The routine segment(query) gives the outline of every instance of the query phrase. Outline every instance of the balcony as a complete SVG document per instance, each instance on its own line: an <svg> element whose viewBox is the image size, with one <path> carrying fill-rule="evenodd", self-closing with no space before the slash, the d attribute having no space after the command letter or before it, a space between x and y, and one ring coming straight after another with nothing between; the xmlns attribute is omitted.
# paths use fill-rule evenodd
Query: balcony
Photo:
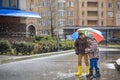
<svg viewBox="0 0 120 80"><path fill-rule="evenodd" d="M88 16L88 18L87 16L88 20L98 20L98 17L96 16Z"/></svg>
<svg viewBox="0 0 120 80"><path fill-rule="evenodd" d="M96 20L88 20L88 22L87 22L89 26L97 26L98 25L98 21Z"/></svg>
<svg viewBox="0 0 120 80"><path fill-rule="evenodd" d="M98 2L98 0L88 0L88 2Z"/></svg>
<svg viewBox="0 0 120 80"><path fill-rule="evenodd" d="M88 16L98 16L98 12L96 11L89 11L87 12Z"/></svg>
<svg viewBox="0 0 120 80"><path fill-rule="evenodd" d="M65 0L58 0L58 2L65 2Z"/></svg>
<svg viewBox="0 0 120 80"><path fill-rule="evenodd" d="M88 11L98 11L98 8L96 7L88 7Z"/></svg>

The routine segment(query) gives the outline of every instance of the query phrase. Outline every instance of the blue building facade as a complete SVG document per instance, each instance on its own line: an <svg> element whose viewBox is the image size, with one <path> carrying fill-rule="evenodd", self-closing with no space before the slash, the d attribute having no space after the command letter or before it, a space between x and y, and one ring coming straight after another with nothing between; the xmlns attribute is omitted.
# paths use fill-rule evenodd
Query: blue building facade
<svg viewBox="0 0 120 80"><path fill-rule="evenodd" d="M19 0L0 0L0 8L1 8L4 9L2 8L9 9L19 9Z"/></svg>

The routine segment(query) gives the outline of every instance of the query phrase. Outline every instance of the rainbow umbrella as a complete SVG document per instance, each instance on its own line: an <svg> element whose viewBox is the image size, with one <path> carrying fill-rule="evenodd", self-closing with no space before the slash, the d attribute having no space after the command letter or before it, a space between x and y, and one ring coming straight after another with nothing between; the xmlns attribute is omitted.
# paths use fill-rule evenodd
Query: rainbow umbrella
<svg viewBox="0 0 120 80"><path fill-rule="evenodd" d="M89 35L93 35L93 36L96 40L98 43L103 40L104 40L104 38L101 31L91 28L87 27L89 28L81 28L79 29L71 35L71 37L74 41L75 40L78 38L78 33L84 33L87 37Z"/></svg>

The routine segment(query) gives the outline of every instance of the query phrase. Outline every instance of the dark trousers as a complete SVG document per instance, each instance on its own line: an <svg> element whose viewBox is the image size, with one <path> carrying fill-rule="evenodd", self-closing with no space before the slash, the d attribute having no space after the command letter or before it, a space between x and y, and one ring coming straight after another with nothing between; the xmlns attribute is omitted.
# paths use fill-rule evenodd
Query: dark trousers
<svg viewBox="0 0 120 80"><path fill-rule="evenodd" d="M90 70L93 70L95 67L95 70L99 70L98 64L98 60L100 59L96 58L93 58L91 59L90 60Z"/></svg>

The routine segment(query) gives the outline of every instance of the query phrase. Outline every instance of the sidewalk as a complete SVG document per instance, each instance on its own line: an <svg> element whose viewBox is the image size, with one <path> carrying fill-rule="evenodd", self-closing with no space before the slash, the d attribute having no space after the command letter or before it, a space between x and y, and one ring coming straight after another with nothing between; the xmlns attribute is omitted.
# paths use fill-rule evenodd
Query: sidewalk
<svg viewBox="0 0 120 80"><path fill-rule="evenodd" d="M67 50L65 51L53 52L47 53L37 54L33 55L19 56L12 56L4 55L0 55L0 64L5 64L6 63L18 61L23 60L29 59L42 57L55 55L67 53L72 52L74 52L74 50Z"/></svg>
<svg viewBox="0 0 120 80"><path fill-rule="evenodd" d="M63 54L71 52L75 53L74 52L74 50L67 50L65 51L54 52L39 54L32 55L20 56L10 56L4 55L0 55L0 64L5 64L6 63L18 61L25 60L29 59L42 57L54 55ZM104 47L100 47L100 51L110 51L115 50L116 51L120 51L120 49L118 48L110 48ZM120 62L117 62L116 65L117 68L120 67ZM119 69L118 68L118 70L119 70Z"/></svg>

